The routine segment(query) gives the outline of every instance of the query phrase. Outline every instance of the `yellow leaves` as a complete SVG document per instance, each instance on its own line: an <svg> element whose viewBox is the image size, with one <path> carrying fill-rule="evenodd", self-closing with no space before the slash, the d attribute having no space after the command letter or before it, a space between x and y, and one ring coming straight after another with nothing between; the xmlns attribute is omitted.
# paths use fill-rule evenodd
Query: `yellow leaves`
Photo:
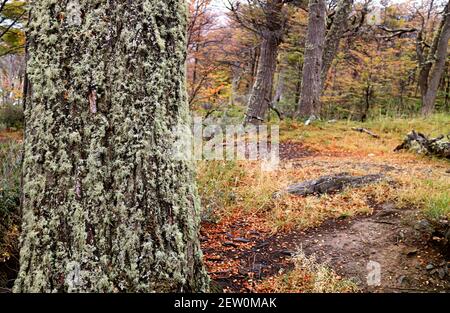
<svg viewBox="0 0 450 313"><path fill-rule="evenodd" d="M12 255L8 252L2 252L4 253L0 254L0 262L6 262L11 256Z"/></svg>

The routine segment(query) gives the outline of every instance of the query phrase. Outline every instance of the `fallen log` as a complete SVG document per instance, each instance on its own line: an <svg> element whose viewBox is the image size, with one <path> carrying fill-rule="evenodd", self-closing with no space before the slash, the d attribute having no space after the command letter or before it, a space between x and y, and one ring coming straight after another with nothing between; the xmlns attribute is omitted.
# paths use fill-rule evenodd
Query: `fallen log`
<svg viewBox="0 0 450 313"><path fill-rule="evenodd" d="M347 173L336 174L338 175L324 176L314 180L310 180L289 186L284 192L274 194L275 199L283 194L287 193L300 196L317 195L326 194L341 191L347 187L357 187L381 181L384 177L382 174L359 176L352 176Z"/></svg>
<svg viewBox="0 0 450 313"><path fill-rule="evenodd" d="M357 131L363 133L365 133L375 138L379 139L380 137L380 136L376 134L365 128L352 128L352 130Z"/></svg>
<svg viewBox="0 0 450 313"><path fill-rule="evenodd" d="M429 138L425 135L417 132L413 130L411 133L409 133L401 144L395 148L395 152L403 150L407 150L412 151L416 153L426 155L430 155L443 158L450 158L450 134L446 136L442 135L436 138Z"/></svg>

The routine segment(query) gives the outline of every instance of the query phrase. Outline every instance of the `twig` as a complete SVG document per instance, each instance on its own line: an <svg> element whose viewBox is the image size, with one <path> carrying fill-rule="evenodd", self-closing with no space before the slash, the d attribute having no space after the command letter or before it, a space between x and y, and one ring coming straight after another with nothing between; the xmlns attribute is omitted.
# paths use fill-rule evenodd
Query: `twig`
<svg viewBox="0 0 450 313"><path fill-rule="evenodd" d="M380 136L374 133L367 129L363 128L352 128L352 130L357 131L363 133L365 133L375 138L379 139L380 137Z"/></svg>

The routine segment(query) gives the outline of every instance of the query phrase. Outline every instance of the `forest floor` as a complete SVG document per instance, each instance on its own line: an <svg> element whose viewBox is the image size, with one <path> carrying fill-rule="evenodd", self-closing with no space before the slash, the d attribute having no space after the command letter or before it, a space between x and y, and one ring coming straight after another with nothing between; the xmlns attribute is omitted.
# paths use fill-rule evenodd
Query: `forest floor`
<svg viewBox="0 0 450 313"><path fill-rule="evenodd" d="M394 153L394 149L408 132L414 129L431 136L450 133L450 117L446 115L435 115L429 119L384 119L363 124L343 121L334 123L318 122L308 126L292 121L284 121L280 126L280 167L274 171L264 172L258 162L201 161L198 167L198 183L203 209L201 239L205 262L212 281L212 291L239 292L420 292L450 291L450 257L448 249L450 208L450 162L406 152ZM320 196L298 196L287 194L275 198L274 194L297 182L339 173L348 173L352 175L383 174L385 179L377 183ZM1 132L0 136L2 185L16 193L19 169L18 155L21 132ZM0 266L11 268L17 265L14 257L17 253L18 227L13 223L0 243ZM368 286L368 277L372 273L374 264L380 264L381 284ZM351 130L356 126L363 126L380 135L379 139ZM14 281L7 272L0 280ZM9 146L10 142L17 142L17 147Z"/></svg>
<svg viewBox="0 0 450 313"><path fill-rule="evenodd" d="M433 135L450 133L448 119L441 123L402 125L396 129L396 120L386 126L379 124L365 125L381 135L381 139L354 132L348 122L333 125L321 124L306 127L298 124L282 125L280 151L281 167L272 173L260 173L257 164L241 163L208 165L207 171L201 166L200 189L205 206L221 207L216 214L205 219L202 225L201 237L205 260L213 282L213 290L229 292L355 292L450 292L450 257L444 234L447 228L450 209L450 164L446 161L416 155L412 153L393 153L394 148L408 132L414 129ZM303 180L343 172L357 175L368 174L384 174L386 181L373 185L349 189L330 195L301 197L292 195L285 195L279 199L272 197L273 193ZM368 279L373 269L373 261L380 266L381 280L369 285ZM208 188L208 184L214 184L218 189Z"/></svg>

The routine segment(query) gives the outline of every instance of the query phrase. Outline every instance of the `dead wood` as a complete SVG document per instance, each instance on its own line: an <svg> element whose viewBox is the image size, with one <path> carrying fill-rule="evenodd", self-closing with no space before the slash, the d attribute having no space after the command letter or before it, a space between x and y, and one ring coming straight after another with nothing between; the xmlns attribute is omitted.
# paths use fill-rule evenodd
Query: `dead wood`
<svg viewBox="0 0 450 313"><path fill-rule="evenodd" d="M310 180L289 186L286 190L287 193L301 196L316 195L326 194L340 191L347 187L357 187L381 181L385 177L381 174L370 175L362 176L352 176L347 173L343 173L335 175L324 176L314 180ZM279 193L273 196L278 197L280 194Z"/></svg>
<svg viewBox="0 0 450 313"><path fill-rule="evenodd" d="M412 132L408 134L404 140L400 145L396 147L394 151L409 150L419 154L430 155L443 158L450 158L450 146L449 135L446 136L442 135L438 137L434 138L429 138L425 135L417 132L413 130Z"/></svg>
<svg viewBox="0 0 450 313"><path fill-rule="evenodd" d="M365 133L375 138L379 139L380 137L380 136L365 128L352 128L352 130L357 131L363 133Z"/></svg>

